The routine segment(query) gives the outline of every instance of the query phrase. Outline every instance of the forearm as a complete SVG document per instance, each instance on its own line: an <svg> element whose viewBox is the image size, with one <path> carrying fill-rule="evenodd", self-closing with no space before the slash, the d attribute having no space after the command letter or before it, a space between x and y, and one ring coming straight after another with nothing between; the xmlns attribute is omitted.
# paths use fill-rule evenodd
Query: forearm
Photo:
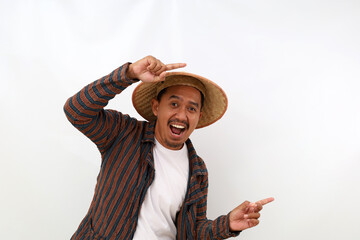
<svg viewBox="0 0 360 240"><path fill-rule="evenodd" d="M116 69L109 74L93 82L86 86L73 96L68 99L64 107L65 114L70 122L79 130L92 140L100 149L104 148L111 138L111 134L115 134L121 124L122 118L122 114L115 111L105 110L104 109L108 102L127 87L138 80L126 78L126 71L129 65L128 63Z"/></svg>
<svg viewBox="0 0 360 240"><path fill-rule="evenodd" d="M197 239L224 239L232 237L238 236L240 232L231 232L229 229L229 216L227 215L223 215L213 220L203 219L197 222Z"/></svg>
<svg viewBox="0 0 360 240"><path fill-rule="evenodd" d="M82 125L90 122L97 118L97 116L102 109L108 104L108 101L115 97L115 95L121 93L124 89L137 80L128 79L126 76L126 71L129 65L128 63L119 67L109 74L93 82L86 86L73 96L69 98L65 104L64 109L66 115L70 122L75 125Z"/></svg>
<svg viewBox="0 0 360 240"><path fill-rule="evenodd" d="M207 181L207 177L202 183L202 187L205 197L198 201L196 205L196 239L209 239L207 240L214 239L224 239L235 236L239 235L239 232L231 232L229 225L229 214L220 216L216 219L212 220L207 219L207 190L208 186Z"/></svg>

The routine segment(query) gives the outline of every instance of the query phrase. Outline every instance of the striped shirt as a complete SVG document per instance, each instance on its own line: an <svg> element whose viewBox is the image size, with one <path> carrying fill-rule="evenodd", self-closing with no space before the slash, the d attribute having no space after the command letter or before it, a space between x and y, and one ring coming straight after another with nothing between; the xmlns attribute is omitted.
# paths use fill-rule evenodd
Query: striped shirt
<svg viewBox="0 0 360 240"><path fill-rule="evenodd" d="M155 173L152 151L154 144L154 136L155 122L139 121L117 111L103 109L109 101L131 84L139 80L128 79L125 74L129 64L127 63L105 76L84 87L81 91L68 99L64 107L65 114L70 122L74 126L95 143L101 154L102 160L93 198L89 210L71 239L76 240L94 239L101 240L132 239L136 228L139 212L147 190L153 181ZM212 221L206 218L208 178L207 170L203 161L196 153L189 138L186 142L188 150L190 174L185 199L176 217L177 239L222 239L238 235L229 231L229 215L223 215Z"/></svg>

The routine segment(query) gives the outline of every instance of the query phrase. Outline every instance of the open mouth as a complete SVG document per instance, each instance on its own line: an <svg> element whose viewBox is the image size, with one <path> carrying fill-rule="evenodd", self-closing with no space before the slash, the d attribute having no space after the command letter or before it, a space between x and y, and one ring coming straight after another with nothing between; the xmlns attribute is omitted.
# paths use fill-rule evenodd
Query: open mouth
<svg viewBox="0 0 360 240"><path fill-rule="evenodd" d="M171 132L175 135L180 136L182 132L186 131L185 130L185 126L180 125L176 124L171 124L170 127Z"/></svg>

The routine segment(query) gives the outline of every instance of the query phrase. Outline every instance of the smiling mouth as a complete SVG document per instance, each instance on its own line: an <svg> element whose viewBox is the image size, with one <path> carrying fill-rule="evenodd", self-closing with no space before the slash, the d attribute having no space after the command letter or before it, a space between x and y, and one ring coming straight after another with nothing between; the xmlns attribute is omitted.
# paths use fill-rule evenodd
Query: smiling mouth
<svg viewBox="0 0 360 240"><path fill-rule="evenodd" d="M174 134L179 136L179 134L180 136L182 132L185 131L185 126L175 124L171 124L170 127L171 132Z"/></svg>

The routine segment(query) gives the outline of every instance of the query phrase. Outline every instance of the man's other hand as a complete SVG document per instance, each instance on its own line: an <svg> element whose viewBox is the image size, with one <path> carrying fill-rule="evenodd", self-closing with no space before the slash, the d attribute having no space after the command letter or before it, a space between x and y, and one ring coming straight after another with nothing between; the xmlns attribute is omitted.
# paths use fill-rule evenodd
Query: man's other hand
<svg viewBox="0 0 360 240"><path fill-rule="evenodd" d="M243 203L230 212L229 221L230 232L231 231L241 231L255 226L259 224L260 211L261 211L264 205L273 201L274 201L274 198L268 198L252 203L248 201L243 202Z"/></svg>
<svg viewBox="0 0 360 240"><path fill-rule="evenodd" d="M126 76L131 79L138 79L142 81L143 82L153 82L164 81L166 76L167 71L179 68L185 67L187 65L184 63L164 64L159 60L152 56L148 56L144 58L139 60L134 63L130 64L127 71Z"/></svg>

